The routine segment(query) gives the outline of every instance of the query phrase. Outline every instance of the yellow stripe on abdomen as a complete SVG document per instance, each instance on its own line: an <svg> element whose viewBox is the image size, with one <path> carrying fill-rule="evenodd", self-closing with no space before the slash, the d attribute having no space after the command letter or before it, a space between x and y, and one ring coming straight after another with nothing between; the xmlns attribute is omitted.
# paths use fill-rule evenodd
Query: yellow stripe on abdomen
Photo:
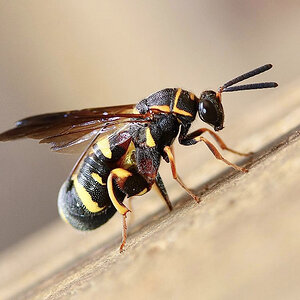
<svg viewBox="0 0 300 300"><path fill-rule="evenodd" d="M91 175L94 180L102 185L106 185L105 181L104 183L102 177L100 176L96 173L92 173Z"/></svg>
<svg viewBox="0 0 300 300"><path fill-rule="evenodd" d="M103 138L96 143L97 146L102 153L106 158L111 159L112 157L112 152L110 146L109 141L107 137Z"/></svg>
<svg viewBox="0 0 300 300"><path fill-rule="evenodd" d="M84 186L79 183L77 176L76 175L73 179L74 186L78 196L83 204L89 212L95 213L99 212L105 208L106 207L99 207L98 203L94 201L93 201L91 196L88 192L84 187Z"/></svg>
<svg viewBox="0 0 300 300"><path fill-rule="evenodd" d="M61 218L65 223L69 224L69 222L66 217L62 209L62 208L59 207L58 210L59 214Z"/></svg>

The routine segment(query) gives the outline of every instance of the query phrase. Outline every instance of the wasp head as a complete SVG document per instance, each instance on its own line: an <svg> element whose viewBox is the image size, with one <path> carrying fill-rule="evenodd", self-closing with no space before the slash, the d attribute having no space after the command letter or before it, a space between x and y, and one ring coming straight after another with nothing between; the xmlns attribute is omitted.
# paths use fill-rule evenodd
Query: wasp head
<svg viewBox="0 0 300 300"><path fill-rule="evenodd" d="M209 90L202 92L202 93L199 100L198 108L198 112L201 119L201 120L210 125L214 128L215 131L218 131L224 128L223 126L224 120L224 111L221 102L220 94L215 92L216 91Z"/></svg>

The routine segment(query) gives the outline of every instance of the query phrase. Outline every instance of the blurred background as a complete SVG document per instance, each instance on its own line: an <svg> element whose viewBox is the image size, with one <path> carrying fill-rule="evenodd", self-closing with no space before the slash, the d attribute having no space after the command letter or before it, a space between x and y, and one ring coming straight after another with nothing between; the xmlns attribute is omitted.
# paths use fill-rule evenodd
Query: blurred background
<svg viewBox="0 0 300 300"><path fill-rule="evenodd" d="M135 103L152 93L166 87L181 87L199 95L203 89L215 89L225 82L242 73L266 63L273 63L274 69L260 76L258 80L277 81L282 88L299 78L300 39L299 34L300 5L298 1L166 1L162 0L144 1L137 0L119 1L37 1L2 1L0 8L0 132L10 128L16 120L34 114L83 108ZM0 251L58 218L56 202L58 191L76 160L76 156L52 153L43 145L38 145L36 141L25 140L12 143L0 144L0 187L1 195L0 226ZM242 114L247 115L246 122L258 122L257 116L251 116L251 107L271 104L271 99L266 103L260 102L261 90L249 93L228 94L224 98L226 130L220 135L231 145L238 145L237 137L242 134L243 124L235 124L235 116ZM193 165L207 159L213 159L204 147L178 149L178 171L183 177L191 171ZM191 164L180 164L180 155L194 155ZM167 185L171 182L169 169L163 166L163 173ZM152 199L144 202L152 207Z"/></svg>

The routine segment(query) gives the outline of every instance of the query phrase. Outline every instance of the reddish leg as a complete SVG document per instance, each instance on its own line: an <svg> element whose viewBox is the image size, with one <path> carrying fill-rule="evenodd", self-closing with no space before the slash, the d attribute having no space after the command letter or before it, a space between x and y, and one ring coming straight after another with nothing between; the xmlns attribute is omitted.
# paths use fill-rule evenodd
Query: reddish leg
<svg viewBox="0 0 300 300"><path fill-rule="evenodd" d="M124 205L122 201L119 200L115 191L116 187L115 188L114 182L116 183L119 189L129 197L136 195L141 195L148 191L149 187L145 179L140 175L136 173L128 172L130 171L120 168L116 168L111 171L108 177L107 182L107 188L110 199L112 203L118 212L123 215L122 238L122 242L120 246L120 252L122 252L126 243L127 236L127 232L126 215L130 210ZM132 184L133 180L136 184L135 188L136 189L132 190Z"/></svg>
<svg viewBox="0 0 300 300"><path fill-rule="evenodd" d="M120 246L120 253L124 251L124 247L126 243L127 235L127 230L126 217L126 213L122 215L123 219L122 237L122 242Z"/></svg>
<svg viewBox="0 0 300 300"><path fill-rule="evenodd" d="M200 202L200 198L196 195L190 190L187 187L182 181L178 175L176 169L175 161L174 156L172 152L170 147L168 146L167 145L164 149L164 150L167 155L169 159L170 165L171 163L171 168L173 177L185 190L195 201L199 203Z"/></svg>
<svg viewBox="0 0 300 300"><path fill-rule="evenodd" d="M239 152L228 147L227 146L221 138L213 131L209 129L205 128L201 128L197 130L189 134L188 134L181 139L181 143L185 145L192 144L198 142L197 138L205 132L207 132L213 137L220 147L222 149L233 153L242 156L248 156L252 154L253 154L253 152L245 153Z"/></svg>

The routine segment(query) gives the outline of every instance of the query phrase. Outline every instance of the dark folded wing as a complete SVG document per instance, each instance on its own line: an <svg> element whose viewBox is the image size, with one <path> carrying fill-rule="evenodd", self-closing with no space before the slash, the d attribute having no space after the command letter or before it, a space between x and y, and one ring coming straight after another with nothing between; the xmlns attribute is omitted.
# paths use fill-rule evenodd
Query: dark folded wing
<svg viewBox="0 0 300 300"><path fill-rule="evenodd" d="M79 144L85 144L94 137L110 132L118 127L122 124L126 124L130 122L147 122L147 115L136 114L133 112L135 105L124 105L122 106L117 106L101 108L95 108L55 113L43 114L26 118L21 120L16 123L16 127L0 134L0 141L5 141L23 138L28 138L39 139L41 143L51 143L51 150L65 152L73 152L66 148L72 147L77 148L76 152L80 150Z"/></svg>

